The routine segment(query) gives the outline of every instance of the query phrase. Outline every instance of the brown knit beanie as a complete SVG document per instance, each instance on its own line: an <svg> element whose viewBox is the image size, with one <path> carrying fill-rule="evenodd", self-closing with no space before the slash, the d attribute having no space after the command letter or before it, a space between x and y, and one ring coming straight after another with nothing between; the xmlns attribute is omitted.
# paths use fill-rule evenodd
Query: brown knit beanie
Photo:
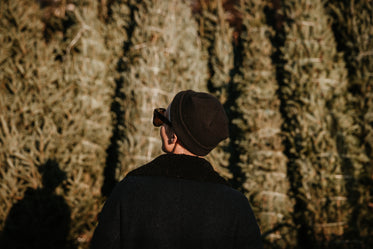
<svg viewBox="0 0 373 249"><path fill-rule="evenodd" d="M170 114L171 122L175 132L184 147L196 155L205 156L223 140L229 136L228 124L228 120L222 105L217 98L207 93L197 92L190 90L182 91L176 95L171 103Z"/></svg>

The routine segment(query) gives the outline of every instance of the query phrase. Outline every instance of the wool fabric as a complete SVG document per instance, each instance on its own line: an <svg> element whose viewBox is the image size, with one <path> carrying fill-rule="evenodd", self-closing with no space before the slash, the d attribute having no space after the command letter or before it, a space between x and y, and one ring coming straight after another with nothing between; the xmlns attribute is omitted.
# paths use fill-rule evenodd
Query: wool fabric
<svg viewBox="0 0 373 249"><path fill-rule="evenodd" d="M194 154L200 156L205 156L223 140L229 136L228 119L223 107L217 98L210 94L202 92L196 92L192 90L188 90L177 93L171 103L170 113L170 117L173 129L184 147Z"/></svg>

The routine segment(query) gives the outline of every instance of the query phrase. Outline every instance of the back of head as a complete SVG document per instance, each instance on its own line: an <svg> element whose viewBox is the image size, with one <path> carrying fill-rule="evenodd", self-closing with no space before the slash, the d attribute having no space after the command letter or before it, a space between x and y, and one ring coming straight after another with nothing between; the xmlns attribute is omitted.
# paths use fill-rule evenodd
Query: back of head
<svg viewBox="0 0 373 249"><path fill-rule="evenodd" d="M223 140L229 136L228 120L223 107L217 98L207 93L197 92L190 90L180 92L176 95L171 103L170 112L170 117L173 128L181 143L184 147L194 154L200 156L205 156Z"/></svg>

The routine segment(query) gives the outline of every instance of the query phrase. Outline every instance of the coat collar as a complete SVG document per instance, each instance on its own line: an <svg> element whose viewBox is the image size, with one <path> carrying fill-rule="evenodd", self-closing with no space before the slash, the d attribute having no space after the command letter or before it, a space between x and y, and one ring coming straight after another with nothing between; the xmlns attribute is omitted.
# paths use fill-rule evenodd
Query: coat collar
<svg viewBox="0 0 373 249"><path fill-rule="evenodd" d="M127 176L159 176L182 179L222 184L229 186L229 183L216 172L208 161L202 158L197 157L193 156L173 154L163 154L147 164L136 169L130 172Z"/></svg>

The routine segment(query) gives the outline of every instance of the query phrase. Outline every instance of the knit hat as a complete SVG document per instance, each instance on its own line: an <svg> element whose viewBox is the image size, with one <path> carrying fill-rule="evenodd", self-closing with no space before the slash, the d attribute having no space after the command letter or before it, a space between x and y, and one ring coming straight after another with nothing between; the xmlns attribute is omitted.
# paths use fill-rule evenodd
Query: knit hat
<svg viewBox="0 0 373 249"><path fill-rule="evenodd" d="M171 103L170 112L170 117L173 128L182 145L191 152L196 155L205 156L223 140L229 136L228 123L228 119L223 108L223 107L217 98L207 93L197 92L190 90L182 91L177 94L176 95Z"/></svg>

